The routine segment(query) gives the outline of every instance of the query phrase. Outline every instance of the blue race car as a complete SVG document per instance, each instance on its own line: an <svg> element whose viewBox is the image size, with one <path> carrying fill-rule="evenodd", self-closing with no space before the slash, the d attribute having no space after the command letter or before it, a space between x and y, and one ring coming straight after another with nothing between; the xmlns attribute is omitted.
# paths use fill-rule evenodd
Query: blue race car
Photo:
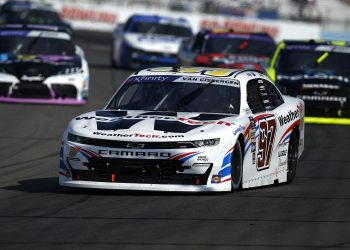
<svg viewBox="0 0 350 250"><path fill-rule="evenodd" d="M176 18L148 15L134 15L129 18L125 24L117 26L113 35L113 39L111 59L112 65L116 67L131 68L138 69L153 66L173 66L177 64L177 54L181 43L184 38L192 37L193 33L190 25L188 21L182 18Z"/></svg>

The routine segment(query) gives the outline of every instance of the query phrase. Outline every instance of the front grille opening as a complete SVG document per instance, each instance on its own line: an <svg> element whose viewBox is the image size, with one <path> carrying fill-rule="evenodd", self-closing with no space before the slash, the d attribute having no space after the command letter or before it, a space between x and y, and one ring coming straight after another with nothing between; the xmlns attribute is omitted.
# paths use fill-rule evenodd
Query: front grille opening
<svg viewBox="0 0 350 250"><path fill-rule="evenodd" d="M195 185L206 185L212 167L209 167L207 171L203 174L182 174L176 173L183 171L186 167L182 166L182 162L174 160L158 160L136 159L108 158L90 158L87 166L90 170L75 170L70 166L74 180L105 182L128 183L162 184L172 184Z"/></svg>
<svg viewBox="0 0 350 250"><path fill-rule="evenodd" d="M22 98L32 98L49 99L51 98L51 94L50 90L47 85L40 83L18 83L20 84L16 84L12 89L12 92L11 97Z"/></svg>
<svg viewBox="0 0 350 250"><path fill-rule="evenodd" d="M52 84L52 89L54 93L55 96L53 97L58 98L77 98L77 91L76 87L70 84Z"/></svg>

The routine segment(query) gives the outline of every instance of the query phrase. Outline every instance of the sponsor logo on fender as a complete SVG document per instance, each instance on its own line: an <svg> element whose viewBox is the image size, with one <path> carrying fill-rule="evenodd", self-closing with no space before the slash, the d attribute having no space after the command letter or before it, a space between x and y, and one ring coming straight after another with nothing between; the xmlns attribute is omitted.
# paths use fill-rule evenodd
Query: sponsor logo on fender
<svg viewBox="0 0 350 250"><path fill-rule="evenodd" d="M98 151L99 156L100 155L116 156L135 157L145 157L164 158L168 158L172 155L171 154L170 152L150 152L134 151L130 151L120 150L122 151L116 150L106 150L102 149Z"/></svg>
<svg viewBox="0 0 350 250"><path fill-rule="evenodd" d="M240 126L233 131L233 135L236 135L241 132L245 130L245 127L241 125L238 125Z"/></svg>
<svg viewBox="0 0 350 250"><path fill-rule="evenodd" d="M300 114L298 108L297 110L291 111L289 111L287 115L282 115L278 117L278 118L280 125L281 126L282 126L289 123L290 122L298 118L299 118Z"/></svg>
<svg viewBox="0 0 350 250"><path fill-rule="evenodd" d="M282 157L287 155L287 150L285 149L278 152L278 157Z"/></svg>
<svg viewBox="0 0 350 250"><path fill-rule="evenodd" d="M77 152L78 153L80 149L79 147L71 147L69 152L69 156L73 157L76 156Z"/></svg>
<svg viewBox="0 0 350 250"><path fill-rule="evenodd" d="M221 181L221 175L213 175L211 181L211 183L220 183Z"/></svg>

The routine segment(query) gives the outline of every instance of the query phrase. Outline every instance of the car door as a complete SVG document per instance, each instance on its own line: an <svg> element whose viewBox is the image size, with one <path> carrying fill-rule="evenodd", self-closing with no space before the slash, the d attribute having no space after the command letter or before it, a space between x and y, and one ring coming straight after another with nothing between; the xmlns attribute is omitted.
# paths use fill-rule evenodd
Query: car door
<svg viewBox="0 0 350 250"><path fill-rule="evenodd" d="M275 93L268 81L261 79L255 79L248 82L247 87L247 102L253 114L250 118L252 126L255 126L255 139L251 138L252 148L253 165L255 165L257 171L261 171L269 169L272 155L275 148L276 135L278 127L275 110L280 104L281 100L275 101L278 96L271 96L271 93Z"/></svg>

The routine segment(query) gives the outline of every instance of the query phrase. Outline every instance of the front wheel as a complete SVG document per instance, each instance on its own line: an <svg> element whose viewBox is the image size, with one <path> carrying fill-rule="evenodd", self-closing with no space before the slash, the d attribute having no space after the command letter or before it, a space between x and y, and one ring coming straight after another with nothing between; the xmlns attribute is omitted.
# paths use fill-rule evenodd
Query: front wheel
<svg viewBox="0 0 350 250"><path fill-rule="evenodd" d="M232 153L231 164L231 191L236 191L241 185L243 170L243 166L241 146L239 142L237 141Z"/></svg>
<svg viewBox="0 0 350 250"><path fill-rule="evenodd" d="M298 164L298 145L299 147L298 137L295 131L293 130L291 134L289 143L288 148L288 157L287 159L288 163L287 182L287 183L291 183L294 179L295 177Z"/></svg>

